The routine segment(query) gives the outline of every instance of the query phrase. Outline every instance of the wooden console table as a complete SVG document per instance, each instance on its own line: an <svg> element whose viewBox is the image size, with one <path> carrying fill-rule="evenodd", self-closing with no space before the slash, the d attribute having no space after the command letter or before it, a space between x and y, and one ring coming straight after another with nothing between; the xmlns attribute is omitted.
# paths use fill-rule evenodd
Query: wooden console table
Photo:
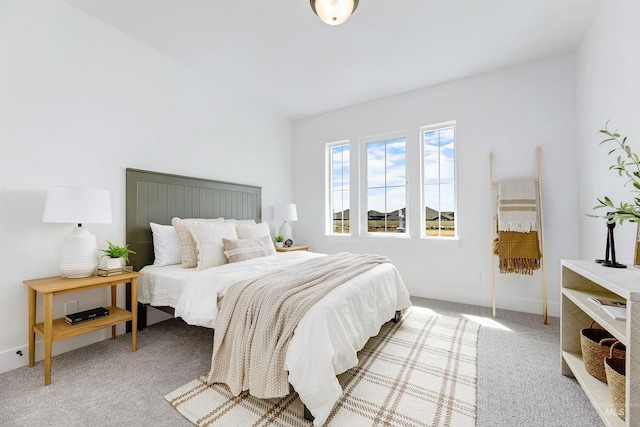
<svg viewBox="0 0 640 427"><path fill-rule="evenodd" d="M52 343L107 327L112 326L112 339L116 338L116 324L128 321L132 321L132 352L137 350L137 280L142 274L135 272L129 272L111 276L92 276L72 279L61 277L54 277L23 281L28 288L29 352L29 366L33 367L35 363L35 334L42 336L44 340L44 364L45 386L51 384L51 369ZM107 286L111 286L111 306L106 307L109 311L109 316L71 326L67 324L63 318L53 319L53 296L88 290ZM132 304L131 312L116 306L117 284L130 283ZM36 293L43 293L44 305L44 321L36 324Z"/></svg>

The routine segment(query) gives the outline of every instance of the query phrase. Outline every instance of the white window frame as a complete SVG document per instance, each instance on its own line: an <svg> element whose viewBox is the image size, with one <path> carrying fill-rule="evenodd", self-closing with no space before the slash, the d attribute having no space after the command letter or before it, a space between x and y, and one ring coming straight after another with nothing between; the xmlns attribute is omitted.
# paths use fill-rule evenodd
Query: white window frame
<svg viewBox="0 0 640 427"><path fill-rule="evenodd" d="M351 159L353 155L353 151L349 139L345 140L337 141L325 144L325 165L326 171L325 175L326 179L325 187L326 191L325 196L325 235L330 236L348 236L352 235L353 225L351 222L351 216L353 216L353 209L351 205L352 195L353 190L352 179L353 171ZM333 168L332 149L339 146L345 146L349 147L349 172L350 176L349 189L349 197L350 201L349 205L350 213L350 233L335 233L333 227Z"/></svg>
<svg viewBox="0 0 640 427"><path fill-rule="evenodd" d="M457 208L458 166L457 168L458 148L458 134L455 120L423 126L420 127L420 197L420 233L421 239L432 240L458 240L459 222ZM424 136L425 132L446 128L453 127L454 137L454 198L453 202L454 206L454 236L427 236L426 231L426 215L424 190L425 172L424 162L425 152L425 145Z"/></svg>
<svg viewBox="0 0 640 427"><path fill-rule="evenodd" d="M404 130L370 136L360 139L360 146L358 151L359 159L359 171L360 183L357 189L360 197L359 209L358 216L359 216L360 234L362 236L384 238L399 238L406 239L410 238L410 230L407 226L404 233L382 232L368 232L368 175L367 152L367 145L371 143L380 142L401 138L405 140L405 209L404 216L406 220L409 216L409 204L410 200L408 176L409 169L408 160L409 143L408 132Z"/></svg>

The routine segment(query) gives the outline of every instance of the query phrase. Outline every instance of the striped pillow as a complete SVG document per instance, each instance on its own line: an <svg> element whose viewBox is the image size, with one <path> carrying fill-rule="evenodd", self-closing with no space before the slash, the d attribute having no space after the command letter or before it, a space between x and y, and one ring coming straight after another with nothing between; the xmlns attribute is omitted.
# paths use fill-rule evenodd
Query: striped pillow
<svg viewBox="0 0 640 427"><path fill-rule="evenodd" d="M224 253L229 263L237 262L265 256L272 255L276 253L271 237L268 235L254 239L223 239Z"/></svg>
<svg viewBox="0 0 640 427"><path fill-rule="evenodd" d="M181 255L181 261L183 268L192 268L197 266L198 262L198 255L195 241L189 227L190 224L194 222L207 222L224 223L224 218L210 219L204 219L196 218L182 219L175 216L172 220L172 224L177 234Z"/></svg>

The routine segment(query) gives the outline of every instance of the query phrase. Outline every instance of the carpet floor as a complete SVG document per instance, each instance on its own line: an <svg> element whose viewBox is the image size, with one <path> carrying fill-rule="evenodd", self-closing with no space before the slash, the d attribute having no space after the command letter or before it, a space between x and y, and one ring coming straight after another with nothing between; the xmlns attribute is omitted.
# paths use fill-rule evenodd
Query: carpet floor
<svg viewBox="0 0 640 427"><path fill-rule="evenodd" d="M172 319L149 327L138 334L138 352L131 352L130 336L120 336L115 340L107 340L53 357L52 365L52 385L43 387L43 361L37 362L33 369L27 366L0 374L0 426L46 425L51 426L132 426L187 427L193 425L165 400L165 395L209 371L212 348L212 330L185 325L180 319ZM493 319L489 308L413 297L413 305L425 307L445 316L462 316L481 324L478 340L477 368L476 425L480 427L545 426L581 427L604 425L575 380L560 374L559 319L550 316L548 325L542 325L541 316L503 310L498 310L498 317Z"/></svg>

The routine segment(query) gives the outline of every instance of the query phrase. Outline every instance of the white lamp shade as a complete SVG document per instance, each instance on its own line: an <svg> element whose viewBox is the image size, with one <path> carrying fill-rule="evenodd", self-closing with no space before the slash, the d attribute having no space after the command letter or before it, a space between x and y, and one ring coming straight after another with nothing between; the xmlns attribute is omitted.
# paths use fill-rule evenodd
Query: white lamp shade
<svg viewBox="0 0 640 427"><path fill-rule="evenodd" d="M357 6L357 1L353 0L311 0L311 4L314 11L323 22L330 25L338 25L344 23L351 15Z"/></svg>
<svg viewBox="0 0 640 427"><path fill-rule="evenodd" d="M276 204L274 207L274 221L297 221L297 212L295 204Z"/></svg>
<svg viewBox="0 0 640 427"><path fill-rule="evenodd" d="M111 223L112 219L111 210L110 192L106 190L92 189L80 187L58 186L52 186L48 192L43 215L43 223L71 223L78 224L69 235L65 237L61 256L60 269L64 276L71 278L78 278L91 276L99 265L96 237L80 224L84 223Z"/></svg>
<svg viewBox="0 0 640 427"><path fill-rule="evenodd" d="M111 223L112 219L111 207L110 192L106 190L66 186L51 186L48 192L43 215L42 221L48 223L71 223L80 224L84 223L103 224Z"/></svg>

